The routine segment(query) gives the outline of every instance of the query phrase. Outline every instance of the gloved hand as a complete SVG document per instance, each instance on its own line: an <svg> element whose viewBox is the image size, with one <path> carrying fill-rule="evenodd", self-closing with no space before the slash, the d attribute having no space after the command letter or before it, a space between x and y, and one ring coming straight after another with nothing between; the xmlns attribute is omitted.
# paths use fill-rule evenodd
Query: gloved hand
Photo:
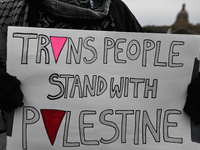
<svg viewBox="0 0 200 150"><path fill-rule="evenodd" d="M188 93L186 100L185 106L184 107L184 111L189 115L191 119L199 124L200 124L200 75L190 83L187 90L187 95Z"/></svg>
<svg viewBox="0 0 200 150"><path fill-rule="evenodd" d="M20 86L21 82L15 77L10 75L7 73L3 71L0 71L0 110L5 110L3 111L9 112L17 108L23 106L23 101L22 103L23 98L23 94L20 88Z"/></svg>

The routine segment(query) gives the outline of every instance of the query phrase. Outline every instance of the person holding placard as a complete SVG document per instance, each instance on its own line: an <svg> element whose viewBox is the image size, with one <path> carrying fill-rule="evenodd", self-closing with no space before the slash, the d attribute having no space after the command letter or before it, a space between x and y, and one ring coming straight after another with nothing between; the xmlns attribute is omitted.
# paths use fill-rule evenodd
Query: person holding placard
<svg viewBox="0 0 200 150"><path fill-rule="evenodd" d="M23 105L22 98L23 100L23 94L20 89L20 82L17 78L10 75L6 73L6 44L7 26L28 26L33 27L56 28L76 29L95 30L113 31L134 32L143 32L143 29L129 9L121 0L50 0L4 0L0 2L0 69L1 67L0 76L1 93L0 106L2 116L0 119L0 132L6 132L6 114L11 111L18 107ZM200 115L198 98L199 84L200 79L198 77L195 81L190 84L188 92L187 102L185 108L186 113L194 120L200 124L199 114Z"/></svg>

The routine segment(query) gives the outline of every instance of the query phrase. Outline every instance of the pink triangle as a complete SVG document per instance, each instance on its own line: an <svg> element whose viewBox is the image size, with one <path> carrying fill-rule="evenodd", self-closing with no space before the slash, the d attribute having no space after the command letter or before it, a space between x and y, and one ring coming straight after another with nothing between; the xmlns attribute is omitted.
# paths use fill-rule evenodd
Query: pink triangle
<svg viewBox="0 0 200 150"><path fill-rule="evenodd" d="M67 39L66 37L50 37L53 51L55 60L56 63L58 60L58 58L63 47Z"/></svg>
<svg viewBox="0 0 200 150"><path fill-rule="evenodd" d="M41 112L43 119L46 130L47 133L50 141L53 146L57 133L59 128L62 120L65 114L65 111L55 110L41 110Z"/></svg>

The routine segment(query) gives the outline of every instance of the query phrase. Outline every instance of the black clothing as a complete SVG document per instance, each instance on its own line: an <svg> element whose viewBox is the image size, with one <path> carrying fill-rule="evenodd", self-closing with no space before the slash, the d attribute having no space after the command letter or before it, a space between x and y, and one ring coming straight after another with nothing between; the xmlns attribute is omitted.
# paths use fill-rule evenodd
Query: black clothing
<svg viewBox="0 0 200 150"><path fill-rule="evenodd" d="M2 110L8 112L9 112L15 109L20 106L20 107L23 106L23 101L22 103L23 95L23 94L21 90L20 91L20 86L21 82L15 77L10 75L4 71L0 71L0 92L0 110Z"/></svg>
<svg viewBox="0 0 200 150"><path fill-rule="evenodd" d="M188 96L187 94L186 102L184 107L184 111L189 115L187 116L190 116L192 120L199 124L200 124L200 93L199 95L200 89L200 75L199 73L198 77L193 80L189 85L187 90Z"/></svg>
<svg viewBox="0 0 200 150"><path fill-rule="evenodd" d="M135 32L143 32L142 28L138 22L135 17L124 3L120 0L113 0L111 3L109 13L105 17L98 19L100 18L88 19L77 18L59 17L54 15L43 7L39 5L36 1L30 0L30 8L28 16L28 20L29 26L34 27L58 28L78 29L97 30L114 31Z"/></svg>
<svg viewBox="0 0 200 150"><path fill-rule="evenodd" d="M124 3L120 0L113 0L111 5L110 12L110 13L113 18L115 25L115 30L117 31L134 32L143 32L143 30L142 28L135 17Z"/></svg>

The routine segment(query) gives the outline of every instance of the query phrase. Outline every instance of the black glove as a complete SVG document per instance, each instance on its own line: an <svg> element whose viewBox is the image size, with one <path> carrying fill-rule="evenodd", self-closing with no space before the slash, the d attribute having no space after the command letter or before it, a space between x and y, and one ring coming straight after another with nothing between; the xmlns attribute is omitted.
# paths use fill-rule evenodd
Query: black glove
<svg viewBox="0 0 200 150"><path fill-rule="evenodd" d="M20 88L20 86L21 82L15 77L10 75L7 73L3 71L0 71L0 110L5 110L3 111L9 112L19 107L23 106L23 101L22 103L23 95L23 94Z"/></svg>
<svg viewBox="0 0 200 150"><path fill-rule="evenodd" d="M191 119L199 124L200 124L200 75L190 83L187 90L187 95L188 93L186 100L185 106L184 107L184 111L189 115Z"/></svg>

